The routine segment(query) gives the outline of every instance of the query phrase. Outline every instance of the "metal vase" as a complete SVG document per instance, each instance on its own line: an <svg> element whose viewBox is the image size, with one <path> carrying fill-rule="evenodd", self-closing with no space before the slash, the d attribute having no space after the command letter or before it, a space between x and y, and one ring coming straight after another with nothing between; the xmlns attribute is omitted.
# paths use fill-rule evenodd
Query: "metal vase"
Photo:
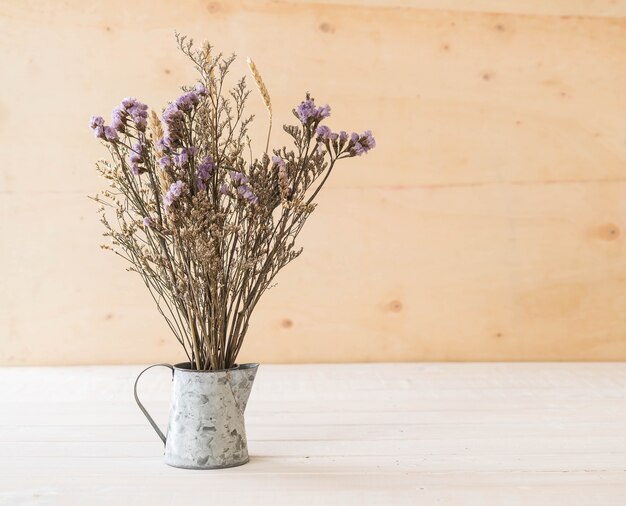
<svg viewBox="0 0 626 506"><path fill-rule="evenodd" d="M188 469L217 469L243 465L249 460L244 419L244 412L258 368L258 364L243 364L227 370L207 371L192 370L189 362L175 365L161 364L150 366L140 373L135 383L134 391L137 404L165 445L165 463L171 466ZM137 386L140 376L149 369L158 366L164 366L172 370L173 384L167 435L164 435L139 400L137 394Z"/></svg>

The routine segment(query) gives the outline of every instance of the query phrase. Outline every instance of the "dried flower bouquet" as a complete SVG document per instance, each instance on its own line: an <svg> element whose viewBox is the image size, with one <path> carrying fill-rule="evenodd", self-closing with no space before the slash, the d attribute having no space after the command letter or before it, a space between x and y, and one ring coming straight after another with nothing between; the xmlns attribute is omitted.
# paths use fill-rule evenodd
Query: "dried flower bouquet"
<svg viewBox="0 0 626 506"><path fill-rule="evenodd" d="M294 148L281 147L268 154L272 115L270 96L253 62L248 62L270 116L265 154L253 159L248 130L252 118L244 110L250 93L243 78L228 90L227 77L236 56L215 55L209 43L196 50L191 39L177 36L179 47L196 67L200 79L194 87L183 87L184 93L166 107L160 118L143 103L127 97L113 111L110 126L100 116L91 117L90 126L97 138L104 140L112 160L99 162L97 166L110 188L95 196L110 245L103 246L125 259L142 278L158 308L195 369L206 371L233 367L247 332L252 311L279 271L301 253L294 241L316 205L314 201L339 159L363 155L376 145L371 133L335 133L320 123L331 114L329 105L318 107L309 95L293 111L299 124L282 127L293 140Z"/></svg>

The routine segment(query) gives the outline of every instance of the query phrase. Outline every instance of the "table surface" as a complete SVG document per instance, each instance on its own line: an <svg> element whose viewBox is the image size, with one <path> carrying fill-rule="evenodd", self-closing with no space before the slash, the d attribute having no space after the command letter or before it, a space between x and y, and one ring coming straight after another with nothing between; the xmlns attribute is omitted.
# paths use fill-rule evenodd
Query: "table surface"
<svg viewBox="0 0 626 506"><path fill-rule="evenodd" d="M404 505L429 504L526 505L626 504L626 364L613 363L561 364L426 364L261 365L246 414L251 461L243 467L213 471L185 471L164 465L162 444L134 403L131 386L142 367L134 366L0 369L0 504L125 505L236 504ZM142 378L140 396L157 421L166 423L171 380L169 370L153 369Z"/></svg>

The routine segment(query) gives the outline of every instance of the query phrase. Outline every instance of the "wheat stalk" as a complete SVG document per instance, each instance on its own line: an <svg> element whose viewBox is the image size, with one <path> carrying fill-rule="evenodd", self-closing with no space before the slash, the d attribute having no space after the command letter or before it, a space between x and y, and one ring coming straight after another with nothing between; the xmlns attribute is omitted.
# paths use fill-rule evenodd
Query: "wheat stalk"
<svg viewBox="0 0 626 506"><path fill-rule="evenodd" d="M269 147L269 143L272 125L272 108L271 99L267 88L255 64L252 59L248 56L247 62L251 72L254 78L265 105L268 111L269 117L269 125L267 141L266 146L266 154Z"/></svg>
<svg viewBox="0 0 626 506"><path fill-rule="evenodd" d="M155 152L159 157L163 155L161 151L157 147L157 141L162 138L164 133L162 125L160 120L158 116L153 109L151 110L149 115L148 122L148 126L150 135L154 148Z"/></svg>
<svg viewBox="0 0 626 506"><path fill-rule="evenodd" d="M208 41L204 41L202 48L202 52L204 65L203 65L205 74L206 73L207 77L209 92L212 93L215 83L215 63L213 59L212 51L212 47Z"/></svg>
<svg viewBox="0 0 626 506"><path fill-rule="evenodd" d="M165 136L162 124L157 114L151 109L148 121L148 127L152 143L153 149L156 155L156 160L159 160L163 156L163 152L157 147L157 141ZM167 192L172 181L170 181L167 172L162 170L157 171L162 194Z"/></svg>

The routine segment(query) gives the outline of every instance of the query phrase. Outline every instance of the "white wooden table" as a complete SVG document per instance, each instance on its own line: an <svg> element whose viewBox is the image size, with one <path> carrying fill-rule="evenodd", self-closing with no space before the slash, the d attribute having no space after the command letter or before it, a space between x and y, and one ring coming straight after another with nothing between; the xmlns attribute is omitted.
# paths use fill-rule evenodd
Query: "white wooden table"
<svg viewBox="0 0 626 506"><path fill-rule="evenodd" d="M216 471L188 471L167 467L162 461L162 444L134 404L131 389L140 367L0 368L0 504L13 506L25 504L84 505L193 505L197 504L384 505L476 504L481 505L626 505L626 364L599 364L425 364L261 366L246 414L251 462L243 467ZM168 370L146 373L140 393L157 420L166 423L170 381Z"/></svg>

